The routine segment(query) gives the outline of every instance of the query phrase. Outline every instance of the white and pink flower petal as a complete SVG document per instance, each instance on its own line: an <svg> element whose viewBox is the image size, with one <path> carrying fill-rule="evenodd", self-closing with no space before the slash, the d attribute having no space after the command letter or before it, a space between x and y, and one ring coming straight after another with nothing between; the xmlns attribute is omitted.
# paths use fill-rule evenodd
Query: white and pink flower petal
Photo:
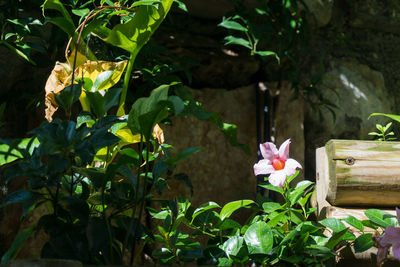
<svg viewBox="0 0 400 267"><path fill-rule="evenodd" d="M289 168L294 169L298 168L302 169L302 168L301 164L297 161L293 159L290 158L286 160L285 165L286 166Z"/></svg>
<svg viewBox="0 0 400 267"><path fill-rule="evenodd" d="M274 144L270 142L265 142L267 143L260 144L260 150L262 155L264 159L268 159L268 160L272 161L275 156L278 155L278 151L275 145L276 144Z"/></svg>
<svg viewBox="0 0 400 267"><path fill-rule="evenodd" d="M282 143L279 149L279 158L284 160L288 160L287 159L289 155L289 147L291 142L290 139L288 139Z"/></svg>
<svg viewBox="0 0 400 267"><path fill-rule="evenodd" d="M286 171L281 170L280 171L276 171L271 174L268 179L269 183L280 188L282 188L285 182L287 176L285 172Z"/></svg>
<svg viewBox="0 0 400 267"><path fill-rule="evenodd" d="M262 160L255 164L253 168L254 168L254 173L256 176L262 174L269 174L275 171L270 161L266 159L262 159Z"/></svg>
<svg viewBox="0 0 400 267"><path fill-rule="evenodd" d="M295 161L297 160L291 159L289 158L285 163L285 167L284 169L288 176L291 176L295 174L296 173L296 169L299 168L301 169L302 167L299 162Z"/></svg>

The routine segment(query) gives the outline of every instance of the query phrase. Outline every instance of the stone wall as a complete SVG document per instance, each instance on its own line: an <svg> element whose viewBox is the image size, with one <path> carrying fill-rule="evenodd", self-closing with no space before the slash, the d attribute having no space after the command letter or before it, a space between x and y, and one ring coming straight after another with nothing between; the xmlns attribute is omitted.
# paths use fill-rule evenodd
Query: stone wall
<svg viewBox="0 0 400 267"><path fill-rule="evenodd" d="M301 94L295 94L291 84L284 80L273 80L269 67L249 55L248 51L223 46L222 41L227 32L216 25L221 22L221 16L232 9L228 1L208 0L204 1L188 1L189 14L177 12L170 17L176 23L162 25L154 37L154 41L167 47L169 55L194 59L198 63L190 68L193 80L189 85L197 100L203 103L207 110L219 112L226 122L238 125L239 141L248 144L251 150L250 156L230 145L214 125L191 118L184 119L178 118L174 119L171 126L164 126L166 140L178 150L193 146L200 147L202 151L185 160L175 171L188 173L194 186L193 200L195 205L212 200L222 204L234 200L255 197L256 181L251 168L257 159L256 154L257 142L256 138L255 91L258 84L262 81L269 90L272 99L271 112L273 136L278 145L288 138L292 139L291 156L301 162L304 168L303 177L314 181L315 165L315 149L333 138L350 139L370 139L367 133L374 130L374 123L384 121L377 118L367 119L371 112L400 113L400 50L400 12L391 1L369 0L365 1L325 0L319 1L309 0L305 1L312 14L310 18L313 33L309 52L301 61L310 68L299 75L303 85L316 76L322 77L317 86L320 93L339 108L333 109L334 117L324 104L311 109L310 102ZM6 97L14 90L22 92L30 77L36 76L38 87L32 94L41 94L49 69L42 68L36 73L15 55L8 53L0 48L0 63L9 67L0 71L1 95ZM22 122L12 119L21 117L21 110L33 110L25 108L29 101L18 105L13 102L7 108L7 125L0 130L0 138L20 136L40 122L42 110L22 113L31 118ZM189 195L188 191L182 184L172 184L168 194ZM249 1L248 6L255 4ZM22 75L29 72L26 78Z"/></svg>

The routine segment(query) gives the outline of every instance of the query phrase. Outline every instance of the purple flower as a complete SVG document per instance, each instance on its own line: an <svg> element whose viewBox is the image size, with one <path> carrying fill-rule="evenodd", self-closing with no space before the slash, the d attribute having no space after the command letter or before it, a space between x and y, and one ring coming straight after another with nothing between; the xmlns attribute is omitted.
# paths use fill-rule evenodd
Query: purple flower
<svg viewBox="0 0 400 267"><path fill-rule="evenodd" d="M273 185L282 188L288 175L289 177L295 174L297 168L302 168L300 164L294 159L288 158L289 154L290 139L288 139L280 146L279 151L276 147L274 143L268 142L260 144L260 148L263 159L254 165L254 172L256 176L260 174L270 174L269 178L269 182Z"/></svg>
<svg viewBox="0 0 400 267"><path fill-rule="evenodd" d="M400 260L400 228L392 226L388 226L387 228L386 226L385 233L381 236L374 236L373 239L375 243L378 248L377 257L377 262L378 266L381 266L386 258L389 251L389 249L392 245L392 249L394 257ZM396 211L398 222L400 222L400 210L396 206Z"/></svg>

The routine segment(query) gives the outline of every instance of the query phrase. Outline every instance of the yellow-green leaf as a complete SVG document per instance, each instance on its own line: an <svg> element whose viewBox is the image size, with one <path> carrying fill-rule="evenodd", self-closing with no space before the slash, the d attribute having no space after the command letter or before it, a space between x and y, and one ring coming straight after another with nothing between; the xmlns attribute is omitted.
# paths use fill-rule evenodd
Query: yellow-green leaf
<svg viewBox="0 0 400 267"><path fill-rule="evenodd" d="M147 43L151 36L155 31L164 19L169 11L174 0L161 0L157 7L150 5L144 5L139 7L134 17L127 22L126 23L117 25L111 30L105 27L98 27L94 32L97 36L106 42L128 51L133 54L137 54L142 47Z"/></svg>

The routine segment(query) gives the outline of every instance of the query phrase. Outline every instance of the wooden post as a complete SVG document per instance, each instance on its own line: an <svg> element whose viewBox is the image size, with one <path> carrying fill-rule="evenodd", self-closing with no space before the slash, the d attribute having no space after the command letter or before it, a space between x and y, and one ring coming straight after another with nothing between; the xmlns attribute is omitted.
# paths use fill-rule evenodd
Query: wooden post
<svg viewBox="0 0 400 267"><path fill-rule="evenodd" d="M400 142L383 142L369 141L347 140L331 140L322 148L317 149L317 196L318 204L322 206L326 206L326 201L330 204L336 206L379 207L391 207L400 206Z"/></svg>
<svg viewBox="0 0 400 267"><path fill-rule="evenodd" d="M392 215L396 215L395 206L400 207L400 142L387 142L344 140L331 140L324 147L316 149L316 203L314 202L318 209L318 219L331 218L342 219L351 215L361 221L368 219L364 214L365 209L377 207ZM356 253L350 248L340 252L342 259L337 266L348 266L356 264L360 266L375 266L377 249L373 247L362 253ZM357 229L344 222L351 232L358 236L362 233ZM390 253L389 258L390 262L387 266L399 266ZM365 228L364 233L375 233L374 229Z"/></svg>

